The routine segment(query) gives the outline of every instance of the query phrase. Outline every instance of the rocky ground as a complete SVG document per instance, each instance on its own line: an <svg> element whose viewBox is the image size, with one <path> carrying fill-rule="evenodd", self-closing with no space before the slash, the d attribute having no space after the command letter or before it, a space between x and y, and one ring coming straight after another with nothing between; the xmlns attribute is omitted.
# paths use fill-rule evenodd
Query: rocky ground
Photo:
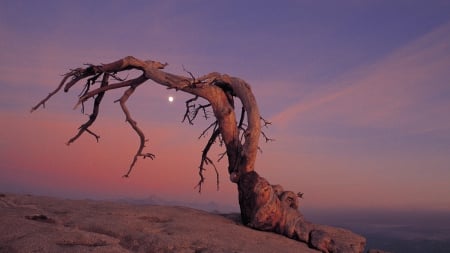
<svg viewBox="0 0 450 253"><path fill-rule="evenodd" d="M219 252L235 253L256 252L297 252L311 253L319 251L311 249L305 244L273 233L257 231L243 226L239 221L239 215L219 215L184 207L177 207L148 205L144 206L113 202L106 202L86 200L65 200L53 198L26 195L0 194L0 248L0 252L109 252L183 252L196 253Z"/></svg>

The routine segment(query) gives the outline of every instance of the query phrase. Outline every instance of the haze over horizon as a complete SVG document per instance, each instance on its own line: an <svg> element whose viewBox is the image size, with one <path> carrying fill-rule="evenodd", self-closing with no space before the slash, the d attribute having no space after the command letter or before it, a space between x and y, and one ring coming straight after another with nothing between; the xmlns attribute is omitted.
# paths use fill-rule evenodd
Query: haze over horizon
<svg viewBox="0 0 450 253"><path fill-rule="evenodd" d="M257 160L256 171L274 184L281 184L286 189L306 193L301 208L338 209L414 209L450 212L450 14L450 1L277 1L269 4L257 1L44 1L37 5L30 1L2 1L0 5L0 154L0 192L28 193L77 198L143 198L153 195L192 203L214 201L221 204L237 205L237 187L229 181L225 161L216 164L221 176L220 191L216 191L215 173L212 167L207 168L203 194L197 194L198 166L202 149L207 139L196 139L208 124L200 119L194 126L180 123L188 95L166 89L149 81L137 90L129 102L129 108L149 139L146 151L156 154L156 160L139 160L129 179L122 178L138 146L138 137L126 123L118 104L113 103L124 91L107 93L98 119L92 129L101 136L99 143L87 134L68 147L64 144L87 118L77 110L72 110L81 88L59 94L47 103L45 108L30 114L28 110L58 85L63 74L86 63L98 64L114 61L128 55L169 63L168 72L186 75L185 69L198 76L215 71L242 78L252 85L262 115L273 124L264 130L275 142L261 144L262 151ZM168 103L169 95L175 99Z"/></svg>

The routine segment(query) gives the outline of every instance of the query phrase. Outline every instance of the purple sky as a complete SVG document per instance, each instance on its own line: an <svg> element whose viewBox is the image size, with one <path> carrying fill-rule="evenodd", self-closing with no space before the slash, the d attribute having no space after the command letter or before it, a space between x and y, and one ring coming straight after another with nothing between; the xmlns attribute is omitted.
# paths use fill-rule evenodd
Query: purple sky
<svg viewBox="0 0 450 253"><path fill-rule="evenodd" d="M222 177L220 193L215 191L215 176L212 169L208 170L205 192L200 196L192 187L197 183L197 168L204 139L196 140L206 123L200 123L195 127L180 124L184 108L184 102L189 96L168 91L150 82L139 90L130 101L130 108L150 139L149 149L158 155L155 161L139 161L129 181L121 178L137 145L137 138L124 122L124 117L117 104L112 103L122 92L111 93L94 128L102 137L99 144L86 135L68 148L64 145L85 119L78 111L71 110L79 90L59 95L48 103L46 109L30 114L29 109L55 87L64 73L85 63L107 63L128 55L170 63L168 71L186 75L182 66L197 76L216 71L243 78L251 84L264 117L274 123L266 132L277 141L262 145L263 154L259 156L256 170L271 182L282 184L288 189L305 192L304 206L324 208L405 208L450 210L450 30L450 1L274 1L270 4L259 1L39 1L14 1L0 2L0 114L2 130L0 134L0 191L83 197L141 197L153 194L192 201L214 201L237 204L236 186L228 181L225 162L219 163ZM167 98L170 94L176 97L174 103L168 105Z"/></svg>

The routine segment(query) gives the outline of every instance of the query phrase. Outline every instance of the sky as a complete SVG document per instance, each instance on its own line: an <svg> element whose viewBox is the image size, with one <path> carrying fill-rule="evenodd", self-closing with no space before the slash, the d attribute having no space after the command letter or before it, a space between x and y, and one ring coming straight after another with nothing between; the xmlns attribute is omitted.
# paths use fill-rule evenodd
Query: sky
<svg viewBox="0 0 450 253"><path fill-rule="evenodd" d="M70 146L64 145L88 117L73 109L82 84L67 93L58 94L46 104L46 108L30 113L31 108L57 86L63 74L86 63L96 64L107 63L129 55L142 59L169 63L165 70L173 73L187 75L185 68L196 77L215 71L242 78L251 84L263 117L273 123L265 132L275 142L261 143L262 152L256 161L256 171L273 184L282 184L285 189L304 192L301 208L335 210L340 209L431 210L450 211L450 1L382 1L266 1L133 1L42 1L37 5L33 1L1 0L0 8L0 191L74 198L142 198L153 196L188 202L215 202L237 207L237 188L228 180L226 159L217 164L220 175L220 188L217 192L214 169L210 168L205 172L206 182L200 195L195 188L201 151L208 139L198 137L209 123L200 120L193 126L181 122L188 95L168 90L149 81L138 89L128 103L130 111L149 139L146 150L157 155L155 160L139 160L129 179L122 178L138 145L138 137L127 124L118 104L114 103L124 91L114 91L106 95L99 117L92 130L101 136L99 143L86 134ZM217 147L211 157L215 159L222 150ZM166 99L170 96L174 97L172 104Z"/></svg>

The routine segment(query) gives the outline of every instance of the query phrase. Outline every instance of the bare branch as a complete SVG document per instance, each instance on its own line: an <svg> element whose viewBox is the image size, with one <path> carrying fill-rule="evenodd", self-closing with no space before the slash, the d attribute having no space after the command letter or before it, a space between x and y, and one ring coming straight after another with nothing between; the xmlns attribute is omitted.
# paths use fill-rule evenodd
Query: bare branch
<svg viewBox="0 0 450 253"><path fill-rule="evenodd" d="M79 81L87 77L95 75L98 73L102 73L103 71L100 70L100 67L92 65L93 64L86 64L84 65L89 65L89 67L84 69L82 68L73 69L70 73L72 77L72 80L67 83L64 88L65 93L66 92Z"/></svg>
<svg viewBox="0 0 450 253"><path fill-rule="evenodd" d="M263 122L263 126L267 128L269 128L267 127L273 123L269 121L268 121L262 117L260 117L261 121Z"/></svg>
<svg viewBox="0 0 450 253"><path fill-rule="evenodd" d="M238 125L238 129L241 129L242 128L245 116L245 109L243 106L241 109L240 119Z"/></svg>
<svg viewBox="0 0 450 253"><path fill-rule="evenodd" d="M203 171L205 170L204 165L206 165L211 164L214 168L216 173L217 183L217 189L219 189L219 174L217 169L215 165L211 159L207 156L209 151L211 147L215 142L220 133L219 129L215 128L206 145L202 152L202 155L200 164L199 169L200 180L196 187L200 190L198 191L201 192L201 188L204 181Z"/></svg>
<svg viewBox="0 0 450 253"><path fill-rule="evenodd" d="M227 153L225 150L224 152L223 152L219 154L219 158L216 160L219 162L222 160Z"/></svg>
<svg viewBox="0 0 450 253"><path fill-rule="evenodd" d="M193 119L195 119L201 109L203 112L204 118L206 119L210 118L208 117L208 113L206 109L206 108L211 107L211 104L208 104L204 105L198 105L198 106L195 111L193 117Z"/></svg>
<svg viewBox="0 0 450 253"><path fill-rule="evenodd" d="M126 90L122 97L118 100L115 102L119 102L122 109L126 117L126 122L128 122L138 135L140 140L140 144L138 149L127 172L124 176L124 177L128 177L132 170L136 162L138 157L141 156L144 158L149 158L153 160L155 157L155 155L151 153L147 153L143 154L142 152L145 146L145 142L147 141L144 134L141 129L137 126L137 122L133 120L125 103L135 90L138 85L134 86L132 86Z"/></svg>
<svg viewBox="0 0 450 253"><path fill-rule="evenodd" d="M275 139L270 138L266 135L264 131L261 131L261 135L264 137L266 144L268 142L275 141Z"/></svg>
<svg viewBox="0 0 450 253"><path fill-rule="evenodd" d="M89 130L89 128L95 121L98 115L99 111L99 107L102 100L104 96L105 92L100 92L95 98L93 107L93 111L91 115L89 116L89 120L85 123L79 127L79 129L78 133L67 142L67 145L70 145L72 143L82 135L85 131L94 136L98 142L100 136ZM109 74L108 73L104 73L100 88L101 87L104 87L108 85ZM92 81L93 80L87 80L88 83Z"/></svg>
<svg viewBox="0 0 450 253"><path fill-rule="evenodd" d="M89 92L91 85L95 84L96 80L104 73L99 73L94 76L88 79L87 80L85 86L79 95L79 97L83 96L84 95L88 92Z"/></svg>
<svg viewBox="0 0 450 253"><path fill-rule="evenodd" d="M193 125L193 118L192 120L190 116L191 112L191 108L195 108L195 104L190 104L193 102L197 100L198 98L198 96L196 96L190 99L185 102L186 108L186 109L182 122L183 122L187 119L189 123L189 124Z"/></svg>
<svg viewBox="0 0 450 253"><path fill-rule="evenodd" d="M132 87L132 86L136 87L149 79L142 75L136 78L121 82L112 84L111 85L103 86L86 93L86 94L79 98L79 100L75 106L73 107L76 108L88 99L97 95L102 92L108 91L109 90L121 88L126 87Z"/></svg>
<svg viewBox="0 0 450 253"><path fill-rule="evenodd" d="M184 65L182 65L183 71L184 71L189 74L192 79L192 83L196 83L197 82L195 78L191 72L185 69Z"/></svg>
<svg viewBox="0 0 450 253"><path fill-rule="evenodd" d="M145 61L129 56L117 61L100 65L89 65L85 68L80 68L72 70L67 74L54 94L59 91L63 85L66 91L83 79L89 78L77 105L81 104L90 98L95 97L100 104L101 100L99 94L114 89L129 87L119 101L123 110L127 116L127 120L140 137L141 144L135 157L140 156L147 157L141 154L145 141L142 131L138 130L136 123L131 118L125 104L128 98L137 86L149 79L170 89L181 90L196 96L187 102L186 111L183 121L187 119L191 124L201 111L206 119L211 116L207 109L211 107L220 129L219 141L226 146L229 165L229 172L234 171L248 172L254 169L254 162L256 158L257 143L260 129L260 124L254 120L260 117L256 102L248 84L243 80L214 72L195 79L191 72L191 78L172 74L162 71L166 64L154 61ZM95 89L91 87L96 81L98 74L109 73L111 78L118 79L118 83L105 85ZM134 69L143 71L142 75L132 80L120 81L115 74ZM234 95L241 100L245 113L237 124L234 109ZM95 119L93 112L92 118L80 128L80 132L87 132L98 138L88 127ZM243 127L245 118L249 125L245 127L247 131L242 131L246 142L239 138L238 124ZM210 103L195 105L194 103L199 96L205 99ZM43 106L48 97L35 107ZM94 110L98 109L98 105L94 105ZM130 171L135 163L133 161Z"/></svg>
<svg viewBox="0 0 450 253"><path fill-rule="evenodd" d="M214 128L213 132L216 131L216 130L218 126L218 121L216 121L214 122L207 127L200 135L198 138L199 139L205 136L206 134L209 130L209 128L210 130L213 126Z"/></svg>
<svg viewBox="0 0 450 253"><path fill-rule="evenodd" d="M265 140L266 144L268 142L275 141L275 139L269 138L264 131L261 131L261 134ZM260 118L263 123L263 125L265 128L269 128L267 127L273 123L269 121L268 121L262 117L260 117Z"/></svg>
<svg viewBox="0 0 450 253"><path fill-rule="evenodd" d="M73 75L70 71L69 73L65 74L63 79L61 81L57 88L46 96L46 97L33 107L31 107L33 108L29 111L32 112L36 110L41 106L44 108L45 108L45 103L61 89L64 85L67 79Z"/></svg>
<svg viewBox="0 0 450 253"><path fill-rule="evenodd" d="M112 73L110 73L110 76L114 79L118 81L122 82L128 79L128 73L127 76L124 78L122 78L118 77L116 72Z"/></svg>

